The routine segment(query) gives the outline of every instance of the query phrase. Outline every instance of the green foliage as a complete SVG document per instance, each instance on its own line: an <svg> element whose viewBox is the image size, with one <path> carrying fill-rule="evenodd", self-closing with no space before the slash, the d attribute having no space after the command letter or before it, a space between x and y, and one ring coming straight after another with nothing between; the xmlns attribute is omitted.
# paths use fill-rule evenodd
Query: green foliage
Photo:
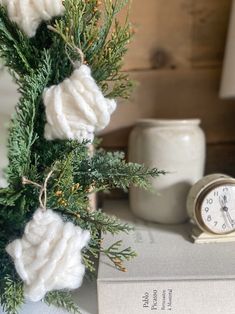
<svg viewBox="0 0 235 314"><path fill-rule="evenodd" d="M126 163L125 158L125 154L122 152L107 152L101 149L97 150L92 158L84 161L79 169L75 169L75 174L78 181L84 184L91 185L95 184L97 190L109 188L120 188L126 190L131 184L142 188L146 189L150 188L150 184L148 178L158 176L165 173L164 171L160 171L155 168L153 169L149 169L143 165L135 163ZM84 175L86 172L86 176Z"/></svg>
<svg viewBox="0 0 235 314"><path fill-rule="evenodd" d="M54 31L60 35L67 47L71 57L77 60L79 55L74 48L77 47L81 49L85 55L86 64L92 65L92 74L96 81L100 86L107 97L122 97L127 98L133 86L133 82L129 80L128 75L120 72L124 55L127 50L127 46L132 36L131 28L127 18L123 26L121 25L116 17L121 10L127 5L128 0L116 0L112 1L108 0L103 1L104 6L103 15L99 9L97 0L84 1L82 0L65 0L65 4L66 12L64 17L55 21ZM74 26L79 24L79 28Z"/></svg>
<svg viewBox="0 0 235 314"><path fill-rule="evenodd" d="M78 306L77 305L73 300L70 293L66 291L54 291L47 293L47 294L43 300L48 306L53 305L55 306L66 310L73 314L81 314L81 313Z"/></svg>
<svg viewBox="0 0 235 314"><path fill-rule="evenodd" d="M118 234L119 232L123 232L127 233L133 229L130 225L125 223L121 223L115 216L111 216L106 214L100 210L96 210L88 215L85 215L85 217L80 217L90 222L91 226L100 231L104 234L109 232L110 233L114 235L114 234Z"/></svg>
<svg viewBox="0 0 235 314"><path fill-rule="evenodd" d="M126 272L127 270L123 265L123 261L127 260L128 261L132 258L136 257L137 256L136 252L133 251L131 247L125 248L126 249L121 249L122 243L122 241L118 241L114 243L111 246L106 249L101 250L101 252L105 254L114 264L120 271Z"/></svg>
<svg viewBox="0 0 235 314"><path fill-rule="evenodd" d="M30 177L34 179L37 172L37 161L38 155L34 151L33 146L39 137L38 132L35 130L36 118L38 114L42 93L48 82L51 70L51 66L50 57L45 49L43 52L44 57L43 62L39 64L37 69L32 71L30 75L21 76L15 80L18 84L21 97L17 107L17 111L14 116L12 125L10 132L8 144L9 150L8 156L9 160L8 175L10 185L19 186L22 176L30 174Z"/></svg>
<svg viewBox="0 0 235 314"><path fill-rule="evenodd" d="M37 59L37 52L31 44L29 39L19 30L15 24L10 22L7 15L5 8L0 6L0 55L4 61L4 64L12 71L20 76L29 74L31 70L32 65L34 64Z"/></svg>
<svg viewBox="0 0 235 314"><path fill-rule="evenodd" d="M0 298L0 303L2 306L4 311L8 313L15 314L17 314L21 306L24 301L23 291L23 287L22 283L18 280L12 280L12 279L9 275L4 278L4 288L0 290L1 293Z"/></svg>
<svg viewBox="0 0 235 314"><path fill-rule="evenodd" d="M103 247L101 233L111 232L113 234L130 231L131 227L100 211L91 211L89 199L92 193L115 188L127 189L131 184L144 188L149 188L149 179L164 173L155 169L150 170L140 164L126 163L122 152L108 153L99 148L91 155L87 144L69 140L51 142L44 139L45 114L42 95L45 88L60 82L70 75L73 70L72 63L80 60L79 48L84 54L86 63L91 67L93 76L105 95L109 97L128 97L133 84L129 79L127 74L121 72L122 61L132 32L127 18L123 25L118 22L117 15L129 1L125 0L103 0L102 12L97 0L64 0L65 14L47 23L42 23L34 38L27 38L8 17L5 8L0 6L0 55L16 82L21 96L11 123L9 134L8 151L9 165L6 170L9 186L0 190L0 227L1 231L0 246L0 302L7 314L15 314L24 301L23 284L16 273L14 266L5 250L7 243L21 236L25 226L38 206L39 188L32 185L25 185L22 181L25 177L39 184L43 183L48 172L54 170L48 185L48 199L47 206L60 213L65 220L69 220L91 232L91 240L88 247L83 252L83 261L88 271L94 272L97 258L100 251L107 255L117 268L124 271L123 261L134 257L135 253L129 248L122 249L120 241L108 248ZM63 308L73 313L79 313L79 309L73 302L69 292L57 291L46 294L44 302Z"/></svg>

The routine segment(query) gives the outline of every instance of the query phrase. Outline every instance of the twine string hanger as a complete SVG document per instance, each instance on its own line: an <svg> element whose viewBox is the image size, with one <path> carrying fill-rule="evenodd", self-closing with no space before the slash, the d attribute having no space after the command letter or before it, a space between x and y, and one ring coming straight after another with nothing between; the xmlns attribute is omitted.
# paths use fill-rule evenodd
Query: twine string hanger
<svg viewBox="0 0 235 314"><path fill-rule="evenodd" d="M60 35L65 42L66 43L65 48L65 52L67 56L74 68L79 68L85 61L85 57L83 51L78 47L77 46L67 42L63 35L54 27L50 25L48 25L47 28L52 31ZM79 54L80 58L80 61L73 61L70 56L68 51L68 47L75 51Z"/></svg>
<svg viewBox="0 0 235 314"><path fill-rule="evenodd" d="M43 184L41 185L28 179L25 177L22 178L22 183L23 185L30 184L35 186L39 188L40 188L39 199L39 203L42 210L42 211L46 211L47 207L47 185L50 178L53 172L54 171L50 171L47 176Z"/></svg>
<svg viewBox="0 0 235 314"><path fill-rule="evenodd" d="M82 51L79 47L70 45L67 43L65 47L65 52L69 60L75 69L79 68L83 63L84 65L84 58L85 60L84 55ZM72 60L72 59L69 54L68 50L68 46L69 47L76 51L80 56L80 61L77 60L77 61Z"/></svg>

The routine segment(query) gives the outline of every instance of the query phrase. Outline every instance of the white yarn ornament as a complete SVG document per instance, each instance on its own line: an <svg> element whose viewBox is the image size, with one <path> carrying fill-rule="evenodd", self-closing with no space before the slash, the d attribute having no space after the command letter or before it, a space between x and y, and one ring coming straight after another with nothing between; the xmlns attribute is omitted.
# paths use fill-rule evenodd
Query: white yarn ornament
<svg viewBox="0 0 235 314"><path fill-rule="evenodd" d="M81 250L88 244L90 237L89 231L83 230L69 222L64 223L58 214L49 209L45 211L39 207L34 214L32 220L28 222L25 228L23 238L15 240L9 244L6 248L7 253L13 258L16 270L21 278L24 282L24 294L27 299L36 302L42 299L48 291L64 289L75 289L81 286L85 271L85 267L82 262Z"/></svg>
<svg viewBox="0 0 235 314"><path fill-rule="evenodd" d="M71 76L63 81L62 83L50 87L44 91L43 98L46 111L46 116L47 122L45 126L45 131L44 135L47 140L62 139L75 139L81 142L85 140L93 141L94 137L94 132L100 131L108 125L110 121L110 116L116 108L116 102L112 99L105 98L95 81L91 75L91 71L88 66L83 64L77 69L75 69Z"/></svg>
<svg viewBox="0 0 235 314"><path fill-rule="evenodd" d="M63 0L0 0L0 4L6 6L9 17L11 21L15 22L24 33L29 37L33 37L35 34L38 27L42 21L47 21L54 17L62 15L64 12Z"/></svg>

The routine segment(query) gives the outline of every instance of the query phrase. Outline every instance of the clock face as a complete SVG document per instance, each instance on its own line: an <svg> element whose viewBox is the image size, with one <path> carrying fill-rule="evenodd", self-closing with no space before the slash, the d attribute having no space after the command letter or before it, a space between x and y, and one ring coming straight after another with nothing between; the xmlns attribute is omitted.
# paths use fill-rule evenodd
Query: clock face
<svg viewBox="0 0 235 314"><path fill-rule="evenodd" d="M227 185L222 185L215 188L208 192L204 198L201 204L201 218L203 223L209 231L219 234L223 234L231 232L235 230L235 185L231 184L225 184Z"/></svg>

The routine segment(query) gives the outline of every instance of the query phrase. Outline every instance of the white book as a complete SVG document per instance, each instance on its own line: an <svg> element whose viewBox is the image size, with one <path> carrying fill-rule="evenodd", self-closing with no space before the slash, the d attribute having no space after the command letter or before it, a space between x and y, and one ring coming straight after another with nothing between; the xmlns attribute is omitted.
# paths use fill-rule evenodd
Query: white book
<svg viewBox="0 0 235 314"><path fill-rule="evenodd" d="M128 269L126 273L116 270L104 254L100 256L98 279L98 305L100 314L133 314L156 313L191 314L235 314L235 243L194 244L190 239L190 224L168 226L145 222L136 218L130 213L127 203L119 202L109 202L105 207L110 209L109 212L118 216L123 220L134 224L136 229L130 235L122 234L115 236L103 235L104 240L103 244L105 247L122 238L124 247L132 246L137 252L138 256L127 264Z"/></svg>

